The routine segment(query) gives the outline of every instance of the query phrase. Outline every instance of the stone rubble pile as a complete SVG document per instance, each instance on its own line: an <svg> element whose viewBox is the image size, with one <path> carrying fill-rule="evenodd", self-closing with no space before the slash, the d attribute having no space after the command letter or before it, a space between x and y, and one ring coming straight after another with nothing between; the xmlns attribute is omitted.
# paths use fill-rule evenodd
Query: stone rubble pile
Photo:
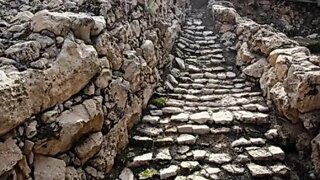
<svg viewBox="0 0 320 180"><path fill-rule="evenodd" d="M278 32L268 25L261 25L249 19L241 17L232 7L223 5L215 1L211 1L211 9L218 28L221 33L233 33L237 38L237 42L233 41L237 54L236 62L246 76L250 78L255 79L259 82L264 96L273 102L278 112L292 123L301 123L305 129L303 133L294 136L307 136L306 141L303 149L308 153L307 149L310 149L310 140L318 134L320 126L319 122L320 96L320 60L319 56L312 55L306 47L299 46L298 43L290 39L284 34ZM320 172L320 145L318 136L312 140L312 160L318 173Z"/></svg>
<svg viewBox="0 0 320 180"><path fill-rule="evenodd" d="M178 32L188 6L188 2L183 0L166 2L161 4L153 4L160 2L139 0L86 0L82 1L74 0L20 0L6 1L0 0L0 137L0 179L104 179L113 166L115 156L128 144L128 131L140 117L142 108L146 106L155 88L159 83L163 72L162 68L169 62L168 56Z"/></svg>
<svg viewBox="0 0 320 180"><path fill-rule="evenodd" d="M113 173L112 179L129 180L155 178L153 179L198 180L228 179L285 178L290 178L290 168L286 166L285 161L286 155L277 142L280 138L278 133L277 126L261 93L253 89L254 83L249 82L240 74L235 72L234 67L229 64L231 60L223 53L225 49L222 44L222 38L206 27L203 22L203 14L196 12L187 17L186 23L173 51L173 67L166 79L164 88L158 88L156 92L157 98L151 101L146 112L141 121L131 132L128 150L123 154L125 162L116 165L116 169L120 169L119 174ZM165 104L158 102L165 98Z"/></svg>

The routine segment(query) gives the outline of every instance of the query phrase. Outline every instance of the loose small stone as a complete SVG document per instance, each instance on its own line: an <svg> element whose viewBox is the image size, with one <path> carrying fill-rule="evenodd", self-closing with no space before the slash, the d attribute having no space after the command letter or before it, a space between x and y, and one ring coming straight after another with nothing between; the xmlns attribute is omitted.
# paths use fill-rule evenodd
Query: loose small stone
<svg viewBox="0 0 320 180"><path fill-rule="evenodd" d="M210 120L210 116L208 112L202 112L198 113L192 114L190 116L190 120L191 120L199 124L203 124Z"/></svg>
<svg viewBox="0 0 320 180"><path fill-rule="evenodd" d="M134 157L133 161L129 164L129 167L138 167L143 166L148 164L152 159L153 154L151 153L147 153L139 156Z"/></svg>
<svg viewBox="0 0 320 180"><path fill-rule="evenodd" d="M248 168L250 172L253 177L263 177L272 175L272 172L268 167L259 165L253 163L249 163L248 165L247 163L247 168Z"/></svg>
<svg viewBox="0 0 320 180"><path fill-rule="evenodd" d="M271 147L268 147L269 152L271 153L273 158L275 159L284 160L285 158L285 154L281 148L279 147L273 146L269 146Z"/></svg>
<svg viewBox="0 0 320 180"><path fill-rule="evenodd" d="M274 139L278 137L278 130L276 129L271 129L269 130L264 134L267 139Z"/></svg>
<svg viewBox="0 0 320 180"><path fill-rule="evenodd" d="M168 161L172 160L172 159L169 148L163 148L161 149L160 149L158 154L157 154L155 159L158 160L164 160Z"/></svg>
<svg viewBox="0 0 320 180"><path fill-rule="evenodd" d="M216 113L213 113L211 117L212 117L213 121L218 124L228 124L232 122L233 120L233 114L231 112L227 111L220 111Z"/></svg>
<svg viewBox="0 0 320 180"><path fill-rule="evenodd" d="M240 174L244 173L245 169L242 167L238 165L232 164L226 164L228 165L223 165L222 168L228 172L232 174Z"/></svg>
<svg viewBox="0 0 320 180"><path fill-rule="evenodd" d="M181 154L184 154L190 150L190 147L188 146L180 146L179 148L178 146L177 152Z"/></svg>
<svg viewBox="0 0 320 180"><path fill-rule="evenodd" d="M143 122L147 122L151 124L157 124L159 121L160 117L156 116L153 116L147 115L143 117L142 120Z"/></svg>
<svg viewBox="0 0 320 180"><path fill-rule="evenodd" d="M182 163L181 161L180 167L183 169L189 169L187 170L192 171L198 168L200 164L198 163L200 162L194 161L183 161Z"/></svg>
<svg viewBox="0 0 320 180"><path fill-rule="evenodd" d="M248 140L242 137L242 138L239 139L232 142L231 146L233 147L244 146L251 145L251 142Z"/></svg>
<svg viewBox="0 0 320 180"><path fill-rule="evenodd" d="M202 160L206 157L207 151L203 150L193 150L192 153L195 160Z"/></svg>
<svg viewBox="0 0 320 180"><path fill-rule="evenodd" d="M167 168L163 169L160 170L160 179L168 179L168 178L176 176L178 173L179 167L176 165L172 165Z"/></svg>
<svg viewBox="0 0 320 180"><path fill-rule="evenodd" d="M210 161L208 162L213 162L218 164L222 164L230 162L232 159L232 158L229 154L223 153L218 153L216 154L214 153L210 155L208 159Z"/></svg>
<svg viewBox="0 0 320 180"><path fill-rule="evenodd" d="M134 180L134 175L132 171L128 168L124 168L121 173L119 177L120 180Z"/></svg>
<svg viewBox="0 0 320 180"><path fill-rule="evenodd" d="M189 120L189 114L185 113L180 113L182 114L179 114L171 116L171 120L174 121L176 121L185 122Z"/></svg>
<svg viewBox="0 0 320 180"><path fill-rule="evenodd" d="M197 138L195 136L188 134L181 134L177 139L178 144L195 144Z"/></svg>

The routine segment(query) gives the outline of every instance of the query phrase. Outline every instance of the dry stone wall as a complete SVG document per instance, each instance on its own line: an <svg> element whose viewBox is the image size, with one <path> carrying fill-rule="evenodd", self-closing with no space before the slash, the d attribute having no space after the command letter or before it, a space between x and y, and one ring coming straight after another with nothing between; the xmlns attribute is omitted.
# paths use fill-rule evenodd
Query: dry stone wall
<svg viewBox="0 0 320 180"><path fill-rule="evenodd" d="M128 130L139 120L142 110L146 105L155 88L160 82L164 67L168 62L168 56L176 37L188 6L188 2L184 0L173 1L133 0L65 0L22 0L6 1L0 0L0 143L0 179L104 179L111 170L117 153L126 147L128 140Z"/></svg>
<svg viewBox="0 0 320 180"><path fill-rule="evenodd" d="M212 0L209 4L209 8L211 8L213 16L217 24L217 28L223 35L228 34L234 35L230 42L234 44L237 51L236 63L247 77L258 81L263 92L266 97L273 102L280 115L286 118L292 123L298 123L302 124L305 130L303 134L297 134L299 130L290 132L298 136L296 144L297 149L308 152L312 144L312 160L318 173L320 172L320 156L319 135L310 142L311 139L316 136L319 132L320 87L320 57L311 54L308 48L297 45L298 43L288 38L285 34L278 32L269 25L261 25L249 19L240 16L233 7L229 3L216 1ZM310 153L306 156L310 157ZM303 147L298 147L302 145L303 143Z"/></svg>

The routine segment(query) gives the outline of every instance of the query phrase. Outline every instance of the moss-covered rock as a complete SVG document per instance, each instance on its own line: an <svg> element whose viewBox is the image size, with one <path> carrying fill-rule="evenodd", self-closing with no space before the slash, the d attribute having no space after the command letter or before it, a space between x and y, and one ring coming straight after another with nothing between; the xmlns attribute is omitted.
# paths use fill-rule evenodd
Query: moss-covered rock
<svg viewBox="0 0 320 180"><path fill-rule="evenodd" d="M150 179L159 174L157 170L151 168L150 170L149 168L139 173L139 179L142 180Z"/></svg>
<svg viewBox="0 0 320 180"><path fill-rule="evenodd" d="M164 107L166 104L166 99L162 97L158 97L160 98L156 98L152 101L152 105L153 104L158 107Z"/></svg>

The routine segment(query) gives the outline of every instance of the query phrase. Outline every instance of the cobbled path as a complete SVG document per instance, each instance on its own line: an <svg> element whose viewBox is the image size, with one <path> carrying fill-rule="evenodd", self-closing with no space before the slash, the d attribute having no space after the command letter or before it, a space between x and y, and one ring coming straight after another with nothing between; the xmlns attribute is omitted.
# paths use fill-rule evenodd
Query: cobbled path
<svg viewBox="0 0 320 180"><path fill-rule="evenodd" d="M253 90L254 84L241 77L230 63L226 63L219 37L212 31L206 29L198 15L192 14L187 20L182 32L176 44L174 64L179 70L172 70L165 83L165 89L156 93L160 98L156 98L157 103L150 104L147 111L139 124L131 131L129 148L125 153L125 167L117 178L123 180L141 179L153 176L153 179L195 180L236 179L288 179L291 170L285 165L285 152L275 143L278 136L277 130L271 128L274 120L270 116L269 109L261 93ZM158 107L162 99L166 100L165 107Z"/></svg>

